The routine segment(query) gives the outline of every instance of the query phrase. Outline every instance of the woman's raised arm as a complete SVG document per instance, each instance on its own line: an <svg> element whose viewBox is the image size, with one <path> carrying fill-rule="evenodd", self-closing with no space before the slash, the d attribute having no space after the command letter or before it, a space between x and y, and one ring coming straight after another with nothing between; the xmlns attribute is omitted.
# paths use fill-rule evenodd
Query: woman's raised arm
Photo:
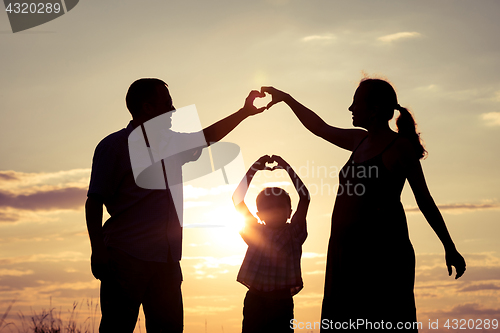
<svg viewBox="0 0 500 333"><path fill-rule="evenodd" d="M334 127L329 125L314 112L297 101L290 95L273 87L262 87L261 92L270 94L272 97L272 101L267 106L268 109L275 104L283 101L289 106L301 122L309 131L331 143L348 150L352 151L366 134L366 131L359 129L346 129Z"/></svg>

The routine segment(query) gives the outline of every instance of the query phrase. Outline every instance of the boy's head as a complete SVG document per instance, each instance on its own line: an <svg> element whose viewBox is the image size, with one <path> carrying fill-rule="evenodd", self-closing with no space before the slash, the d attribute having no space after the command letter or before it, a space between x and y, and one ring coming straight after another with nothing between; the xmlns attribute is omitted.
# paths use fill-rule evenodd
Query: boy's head
<svg viewBox="0 0 500 333"><path fill-rule="evenodd" d="M292 211L291 206L291 200L289 194L284 189L277 187L268 187L260 192L256 199L257 211L258 209L257 216L270 227L279 227L285 225L290 216Z"/></svg>

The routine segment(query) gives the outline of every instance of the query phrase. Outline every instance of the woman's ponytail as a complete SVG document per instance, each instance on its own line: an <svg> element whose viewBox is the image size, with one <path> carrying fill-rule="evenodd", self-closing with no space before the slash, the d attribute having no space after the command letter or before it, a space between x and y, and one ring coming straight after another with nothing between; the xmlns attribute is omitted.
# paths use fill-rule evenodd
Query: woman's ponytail
<svg viewBox="0 0 500 333"><path fill-rule="evenodd" d="M414 119L412 115L407 108L401 107L398 103L395 108L400 112L400 116L396 119L396 124L399 134L409 139L413 146L420 159L424 157L428 154L422 143L420 138L420 134L416 130L416 124Z"/></svg>
<svg viewBox="0 0 500 333"><path fill-rule="evenodd" d="M393 87L388 81L380 79L364 78L360 83L358 89L362 87L365 89L365 97L368 104L373 107L378 107L379 116L384 120L389 120L393 118L395 108L400 112L400 116L397 118L396 123L397 128L400 135L407 138L412 144L419 158L423 158L427 153L420 138L420 134L416 130L416 124L413 117L407 108L402 107L398 104L396 92Z"/></svg>

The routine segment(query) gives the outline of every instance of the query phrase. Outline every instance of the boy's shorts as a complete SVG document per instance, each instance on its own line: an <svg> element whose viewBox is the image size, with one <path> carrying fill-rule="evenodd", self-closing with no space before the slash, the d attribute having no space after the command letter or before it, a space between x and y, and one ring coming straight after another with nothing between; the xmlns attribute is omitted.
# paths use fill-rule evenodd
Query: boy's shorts
<svg viewBox="0 0 500 333"><path fill-rule="evenodd" d="M294 317L293 313L294 303L289 289L281 291L268 292L270 293L255 291L251 289L247 293L244 301L242 333L267 333L293 332L292 325L292 321Z"/></svg>

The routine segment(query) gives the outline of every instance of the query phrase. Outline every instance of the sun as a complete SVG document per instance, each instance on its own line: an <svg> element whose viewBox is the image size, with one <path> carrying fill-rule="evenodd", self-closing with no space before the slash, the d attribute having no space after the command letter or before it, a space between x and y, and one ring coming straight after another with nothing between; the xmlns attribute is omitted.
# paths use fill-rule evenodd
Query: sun
<svg viewBox="0 0 500 333"><path fill-rule="evenodd" d="M218 244L229 249L240 249L246 247L246 246L239 233L244 226L244 219L242 215L238 213L232 205L222 206L205 213L208 218L210 224L220 226L216 232L217 244Z"/></svg>

